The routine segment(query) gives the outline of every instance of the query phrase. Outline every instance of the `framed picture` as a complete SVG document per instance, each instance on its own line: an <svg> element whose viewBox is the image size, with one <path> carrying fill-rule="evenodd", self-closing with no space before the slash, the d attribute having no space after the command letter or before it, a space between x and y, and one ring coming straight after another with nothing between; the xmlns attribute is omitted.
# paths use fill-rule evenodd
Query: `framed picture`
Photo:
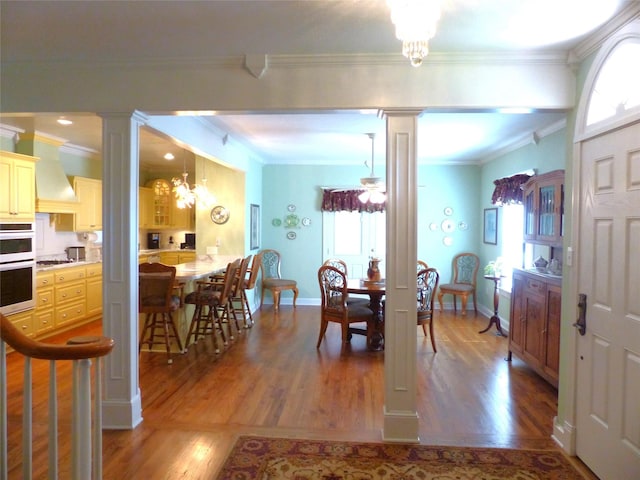
<svg viewBox="0 0 640 480"><path fill-rule="evenodd" d="M498 208L488 208L484 210L484 233L483 242L486 244L490 244L497 245L497 232L498 212Z"/></svg>
<svg viewBox="0 0 640 480"><path fill-rule="evenodd" d="M260 217L260 206L255 204L250 204L250 250L259 249L260 237L259 227Z"/></svg>

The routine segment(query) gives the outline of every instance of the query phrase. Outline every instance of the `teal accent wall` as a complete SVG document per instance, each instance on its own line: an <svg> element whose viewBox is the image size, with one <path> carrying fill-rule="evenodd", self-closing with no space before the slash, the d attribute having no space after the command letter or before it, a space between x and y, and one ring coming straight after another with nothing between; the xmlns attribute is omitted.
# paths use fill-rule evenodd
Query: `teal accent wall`
<svg viewBox="0 0 640 480"><path fill-rule="evenodd" d="M567 128L562 128L556 132L540 139L539 144L531 143L497 158L483 165L481 171L481 189L478 215L481 219L484 209L495 207L490 203L494 187L493 180L506 177L531 169L536 169L538 174L560 169L565 169L567 162L568 154L566 150L567 134ZM482 239L482 225L480 225L479 248L481 264L481 269L479 274L478 295L478 302L493 311L493 284L481 278L482 272L482 267L499 256L501 251L501 239L503 228L510 228L502 220L502 211L498 206L498 245L483 244ZM509 295L500 298L499 310L501 318L509 319Z"/></svg>

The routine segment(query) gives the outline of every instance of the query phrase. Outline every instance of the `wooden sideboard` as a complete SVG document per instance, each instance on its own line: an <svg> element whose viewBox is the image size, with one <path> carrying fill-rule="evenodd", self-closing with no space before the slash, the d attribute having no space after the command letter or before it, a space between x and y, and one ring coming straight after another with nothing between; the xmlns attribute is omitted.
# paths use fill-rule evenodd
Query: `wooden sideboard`
<svg viewBox="0 0 640 480"><path fill-rule="evenodd" d="M513 284L511 298L508 360L512 360L512 354L516 354L546 380L557 388L558 384L561 308L561 277L543 275L536 272L515 269L513 275Z"/></svg>

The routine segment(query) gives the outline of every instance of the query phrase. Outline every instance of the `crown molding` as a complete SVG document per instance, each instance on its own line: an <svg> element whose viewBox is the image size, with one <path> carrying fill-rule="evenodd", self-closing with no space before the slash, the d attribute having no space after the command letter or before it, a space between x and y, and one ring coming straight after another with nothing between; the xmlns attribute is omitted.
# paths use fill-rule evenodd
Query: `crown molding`
<svg viewBox="0 0 640 480"><path fill-rule="evenodd" d="M485 157L481 158L478 164L483 165L514 151L533 143L537 145L541 139L554 133L566 127L567 123L566 119L564 119L527 134L525 134L508 142L503 146Z"/></svg>
<svg viewBox="0 0 640 480"><path fill-rule="evenodd" d="M579 63L598 50L603 45L605 41L622 28L636 19L640 18L640 1L631 1L621 12L580 43L569 52L570 63Z"/></svg>

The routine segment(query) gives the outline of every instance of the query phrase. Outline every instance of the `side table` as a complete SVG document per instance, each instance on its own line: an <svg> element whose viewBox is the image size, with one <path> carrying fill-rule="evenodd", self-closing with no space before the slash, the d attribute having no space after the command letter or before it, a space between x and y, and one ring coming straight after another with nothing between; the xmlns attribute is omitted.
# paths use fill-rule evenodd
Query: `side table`
<svg viewBox="0 0 640 480"><path fill-rule="evenodd" d="M494 323L496 325L497 335L502 336L506 336L504 332L502 331L498 314L499 299L498 286L500 280L502 276L485 275L484 278L490 280L494 282L494 315L490 319L490 321L487 327L479 332L481 334L487 332L491 327Z"/></svg>

